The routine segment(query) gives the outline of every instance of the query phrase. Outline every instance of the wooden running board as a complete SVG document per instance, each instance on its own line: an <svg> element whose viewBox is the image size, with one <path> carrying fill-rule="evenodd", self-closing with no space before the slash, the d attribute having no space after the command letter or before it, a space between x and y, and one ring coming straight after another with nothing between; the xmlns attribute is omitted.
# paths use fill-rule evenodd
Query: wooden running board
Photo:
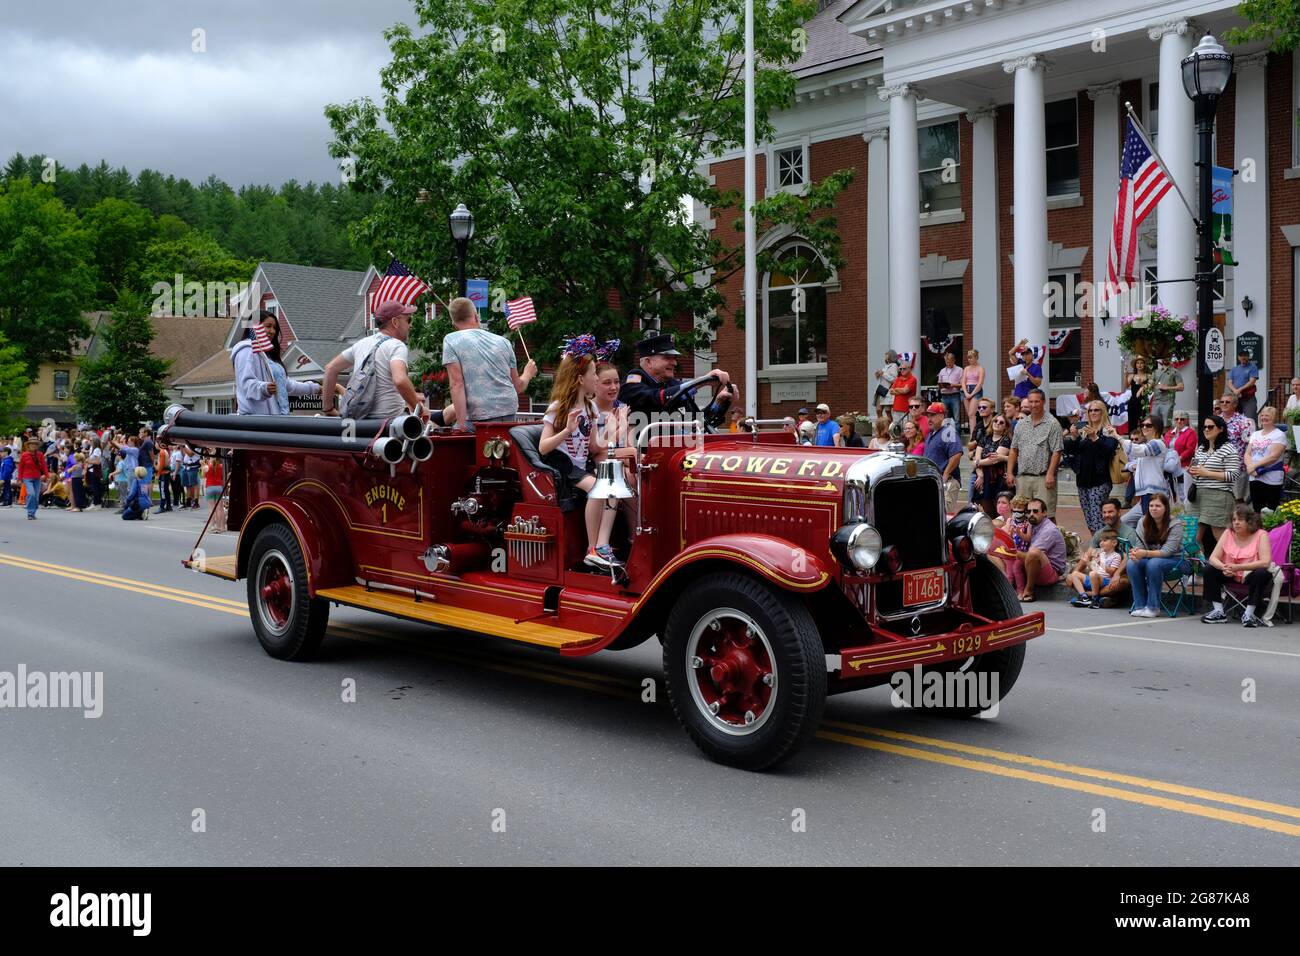
<svg viewBox="0 0 1300 956"><path fill-rule="evenodd" d="M381 612L410 620L434 624L450 628L480 633L524 643L559 649L571 648L601 640L604 634L583 632L549 625L533 620L516 623L511 617L447 606L426 598L418 602L411 596L380 590L369 590L359 585L316 590L315 596L348 606Z"/></svg>
<svg viewBox="0 0 1300 956"><path fill-rule="evenodd" d="M232 555L216 557L206 557L201 563L183 559L182 563L185 567L231 581L237 580L237 555Z"/></svg>

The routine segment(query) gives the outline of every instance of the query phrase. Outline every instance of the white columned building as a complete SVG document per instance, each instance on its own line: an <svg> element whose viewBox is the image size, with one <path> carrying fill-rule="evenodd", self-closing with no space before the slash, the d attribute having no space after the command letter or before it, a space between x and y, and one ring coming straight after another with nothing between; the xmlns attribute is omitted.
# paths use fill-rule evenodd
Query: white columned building
<svg viewBox="0 0 1300 956"><path fill-rule="evenodd" d="M917 116L917 100L925 94L910 83L883 87L878 95L889 104L889 313L890 348L918 354L920 346L920 206Z"/></svg>
<svg viewBox="0 0 1300 956"><path fill-rule="evenodd" d="M1233 267L1233 307L1248 297L1253 305L1248 316L1243 309L1234 309L1233 337L1251 330L1267 339L1271 304L1269 276L1269 168L1267 143L1266 74L1267 54L1236 57L1236 88L1234 138L1235 165L1241 174L1234 179L1234 259L1239 264ZM1265 383L1274 378L1262 362L1261 370Z"/></svg>
<svg viewBox="0 0 1300 956"><path fill-rule="evenodd" d="M972 124L973 139L972 158L972 258L973 346L979 353L987 373L999 369L1001 351L998 339L1000 300L1000 270L998 226L998 172L996 138L997 108L989 106L968 112L966 117ZM990 383L986 388L993 395L993 389Z"/></svg>
<svg viewBox="0 0 1300 956"><path fill-rule="evenodd" d="M1157 280L1192 279L1196 271L1197 238L1194 222L1183 197L1196 209L1196 140L1193 103L1187 96L1182 83L1181 62L1193 48L1192 25L1187 19L1170 19L1150 28L1150 39L1159 43L1159 126L1157 147L1170 175L1182 191L1170 190L1157 206ZM1195 282L1162 282L1157 287L1157 300L1176 315L1195 316L1198 310ZM1178 407L1196 407L1197 376L1195 362L1182 369L1185 391L1179 394Z"/></svg>
<svg viewBox="0 0 1300 956"><path fill-rule="evenodd" d="M1103 391L1122 391L1122 358L1116 340L1121 299L1109 305L1109 318L1104 322L1097 318L1107 303L1103 302L1108 276L1108 258L1112 232L1115 200L1119 188L1120 128L1120 83L1113 82L1090 87L1087 92L1094 105L1092 181L1092 242L1095 253L1093 257L1091 312L1094 316L1092 342L1094 353L1094 379Z"/></svg>
<svg viewBox="0 0 1300 956"><path fill-rule="evenodd" d="M878 127L863 134L868 146L867 225L867 304L868 312L867 335L871 349L868 353L868 368L874 369L887 348L897 348L891 335L890 288L891 261L889 148L888 127Z"/></svg>
<svg viewBox="0 0 1300 956"><path fill-rule="evenodd" d="M1014 75L1014 212L1014 327L1016 340L1027 339L1032 346L1045 346L1048 341L1048 320L1044 307L1048 252L1045 109L1043 78L1048 64L1040 54L1031 54L1003 62L1003 71ZM1048 362L1043 360L1045 376Z"/></svg>

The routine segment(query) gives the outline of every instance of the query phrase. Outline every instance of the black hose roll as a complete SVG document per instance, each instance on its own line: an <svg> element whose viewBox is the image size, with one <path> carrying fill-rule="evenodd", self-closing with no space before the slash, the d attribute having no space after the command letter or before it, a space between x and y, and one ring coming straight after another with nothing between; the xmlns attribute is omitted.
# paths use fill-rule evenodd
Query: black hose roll
<svg viewBox="0 0 1300 956"><path fill-rule="evenodd" d="M347 441L339 437L236 430L228 429L196 428L177 425L167 427L161 437L167 441L184 442L193 446L209 448L256 449L282 448L288 450L308 450L349 454L364 454L372 441L358 436L355 440Z"/></svg>
<svg viewBox="0 0 1300 956"><path fill-rule="evenodd" d="M173 427L197 428L216 431L271 432L282 434L315 435L338 438L342 435L345 419L329 416L225 415L199 413L183 410L176 414L172 423ZM354 421L355 437L368 442L374 438L384 423L384 419L364 419Z"/></svg>

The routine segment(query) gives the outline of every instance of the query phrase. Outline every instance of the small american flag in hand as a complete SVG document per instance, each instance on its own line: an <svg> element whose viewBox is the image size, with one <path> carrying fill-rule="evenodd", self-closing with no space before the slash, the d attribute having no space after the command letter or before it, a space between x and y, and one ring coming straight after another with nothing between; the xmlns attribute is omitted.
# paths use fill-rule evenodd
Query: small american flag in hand
<svg viewBox="0 0 1300 956"><path fill-rule="evenodd" d="M507 324L510 330L515 330L525 324L536 322L535 312L531 297L525 296L515 300L507 301L506 306Z"/></svg>
<svg viewBox="0 0 1300 956"><path fill-rule="evenodd" d="M264 329L261 325L257 325L254 328L252 347L253 352L262 353L269 352L273 347L272 341Z"/></svg>

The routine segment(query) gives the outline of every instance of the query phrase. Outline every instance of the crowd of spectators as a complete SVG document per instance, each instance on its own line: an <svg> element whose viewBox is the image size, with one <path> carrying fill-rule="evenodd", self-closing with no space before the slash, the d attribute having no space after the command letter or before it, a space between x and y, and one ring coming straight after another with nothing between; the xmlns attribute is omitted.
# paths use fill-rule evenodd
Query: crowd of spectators
<svg viewBox="0 0 1300 956"><path fill-rule="evenodd" d="M73 514L111 508L125 520L147 520L149 515L188 509L200 510L202 500L219 507L212 526L217 532L224 528L224 510L220 508L225 472L220 457L203 456L185 444L156 442L151 427L145 426L133 431L122 428L46 430L42 435L30 427L23 434L0 439L0 507L23 506L29 520L36 520L41 509L61 509Z"/></svg>

